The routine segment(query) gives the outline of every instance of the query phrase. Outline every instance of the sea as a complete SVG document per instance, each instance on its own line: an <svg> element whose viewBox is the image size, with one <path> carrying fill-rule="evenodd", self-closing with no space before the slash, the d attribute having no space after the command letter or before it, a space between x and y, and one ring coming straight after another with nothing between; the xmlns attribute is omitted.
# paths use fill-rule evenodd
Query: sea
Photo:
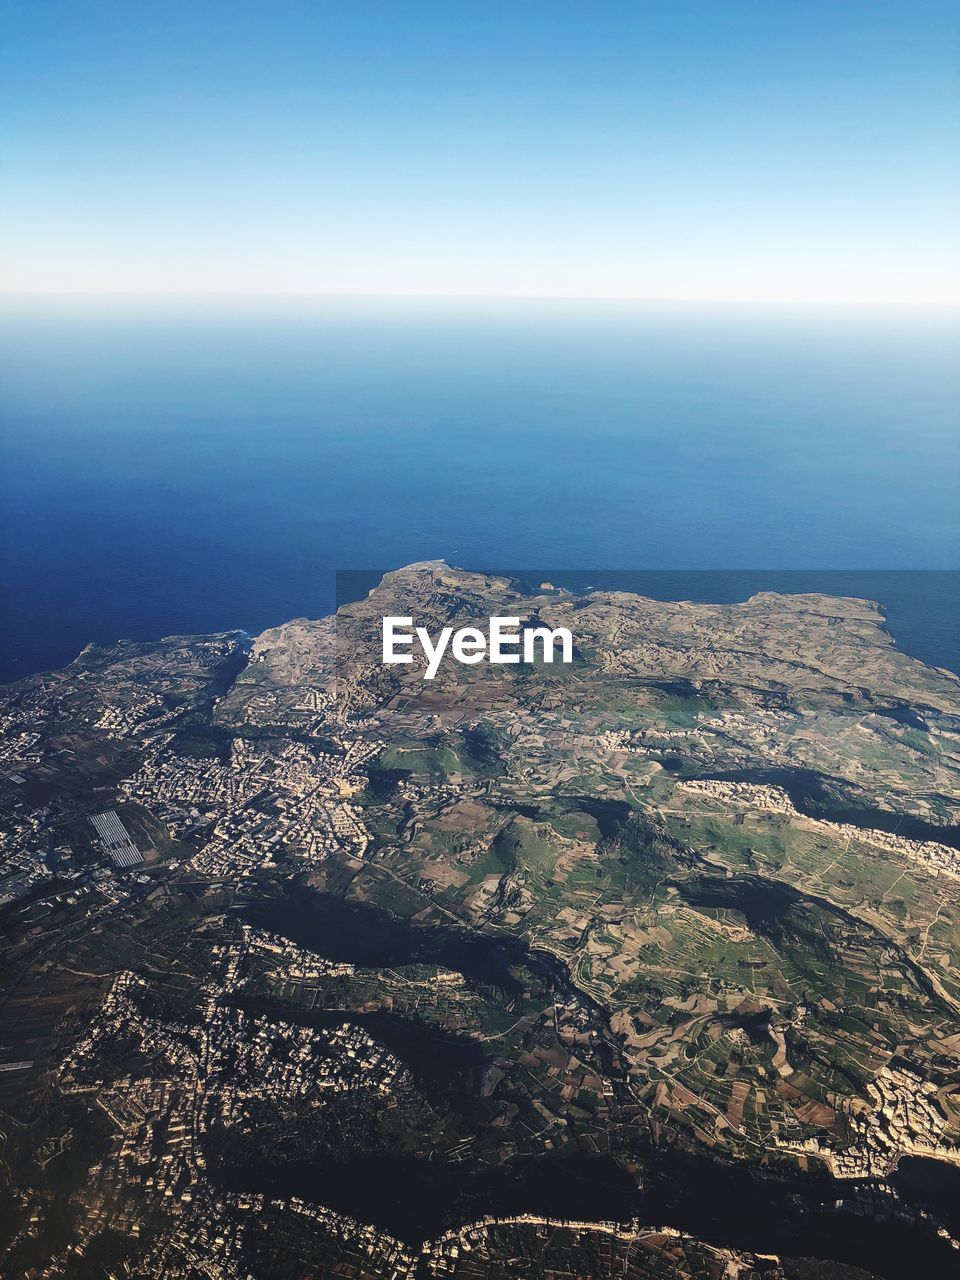
<svg viewBox="0 0 960 1280"><path fill-rule="evenodd" d="M960 316L957 312L504 300L7 298L0 309L0 682L68 663L86 643L241 629L254 633L293 617L323 615L335 607L337 570L373 572L438 557L465 568L529 571L564 586L636 589L664 598L734 601L759 590L824 591L879 600L896 641L921 660L960 671Z"/></svg>

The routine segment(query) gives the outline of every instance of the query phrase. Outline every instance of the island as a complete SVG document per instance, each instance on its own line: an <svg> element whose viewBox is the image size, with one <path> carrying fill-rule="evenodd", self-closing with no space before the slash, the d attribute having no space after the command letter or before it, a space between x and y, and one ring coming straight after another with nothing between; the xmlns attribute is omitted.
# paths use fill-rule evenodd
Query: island
<svg viewBox="0 0 960 1280"><path fill-rule="evenodd" d="M0 1275L27 1278L414 1278L587 1277L812 1280L956 1276L960 1260L960 678L901 653L869 600L765 593L734 605L657 601L619 592L571 593L429 561L389 573L365 599L252 636L237 632L87 647L69 667L0 689ZM382 663L383 618L413 617L433 634L508 617L574 638L571 662L439 664L430 681L417 664Z"/></svg>

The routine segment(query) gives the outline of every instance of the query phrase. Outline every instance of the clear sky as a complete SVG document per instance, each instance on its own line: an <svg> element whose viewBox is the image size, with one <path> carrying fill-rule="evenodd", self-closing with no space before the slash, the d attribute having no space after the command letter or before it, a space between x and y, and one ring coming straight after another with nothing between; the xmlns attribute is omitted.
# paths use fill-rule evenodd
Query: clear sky
<svg viewBox="0 0 960 1280"><path fill-rule="evenodd" d="M954 0L308 0L2 0L3 286L6 291L406 293L955 303L960 301L960 2Z"/></svg>

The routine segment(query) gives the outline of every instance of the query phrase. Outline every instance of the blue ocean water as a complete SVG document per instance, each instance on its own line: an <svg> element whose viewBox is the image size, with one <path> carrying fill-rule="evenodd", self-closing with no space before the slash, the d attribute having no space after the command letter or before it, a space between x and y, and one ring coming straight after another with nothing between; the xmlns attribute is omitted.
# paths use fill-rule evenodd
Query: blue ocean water
<svg viewBox="0 0 960 1280"><path fill-rule="evenodd" d="M553 570L739 570L738 592L751 593L750 571L844 570L847 594L875 594L867 570L956 569L960 564L960 376L956 354L960 323L955 313L834 313L722 307L452 302L25 303L13 300L0 315L2 430L0 493L3 605L0 680L61 665L87 642L243 627L246 631L334 608L336 569L387 567L438 556L465 567L543 565ZM914 584L889 613L891 631L916 655L960 670L957 574L902 575Z"/></svg>

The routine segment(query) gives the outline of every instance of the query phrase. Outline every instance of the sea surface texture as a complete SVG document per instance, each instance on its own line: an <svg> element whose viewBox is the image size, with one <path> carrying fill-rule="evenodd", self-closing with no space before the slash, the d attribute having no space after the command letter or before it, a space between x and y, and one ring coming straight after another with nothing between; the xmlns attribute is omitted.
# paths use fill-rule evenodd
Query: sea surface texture
<svg viewBox="0 0 960 1280"><path fill-rule="evenodd" d="M336 569L384 569L437 556L466 567L544 566L546 571L737 570L737 575L659 577L659 594L708 599L743 598L758 589L822 590L880 598L897 641L927 662L958 668L957 575L865 572L955 569L960 562L957 317L950 314L772 312L746 308L508 303L111 303L96 307L76 301L6 305L0 321L3 432L0 483L3 603L0 679L7 680L68 662L87 642L267 626L334 608ZM776 576L786 570L844 570L841 578Z"/></svg>

